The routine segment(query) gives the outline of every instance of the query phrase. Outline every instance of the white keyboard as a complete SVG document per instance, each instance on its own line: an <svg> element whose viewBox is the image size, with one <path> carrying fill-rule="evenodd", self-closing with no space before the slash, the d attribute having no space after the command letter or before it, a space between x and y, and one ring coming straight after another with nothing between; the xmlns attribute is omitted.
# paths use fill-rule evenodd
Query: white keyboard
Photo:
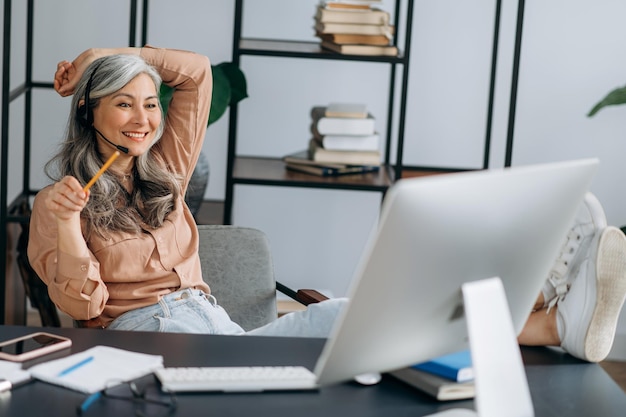
<svg viewBox="0 0 626 417"><path fill-rule="evenodd" d="M203 391L248 392L278 390L309 390L318 388L315 374L303 366L254 366L252 367L169 367L156 370L155 374L161 383L163 390L167 392L194 392Z"/></svg>

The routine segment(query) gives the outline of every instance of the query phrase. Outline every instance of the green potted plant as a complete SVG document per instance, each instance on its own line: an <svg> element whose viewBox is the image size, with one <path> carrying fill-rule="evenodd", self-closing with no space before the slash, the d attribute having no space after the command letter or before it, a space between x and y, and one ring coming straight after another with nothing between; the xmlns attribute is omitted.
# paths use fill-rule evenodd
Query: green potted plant
<svg viewBox="0 0 626 417"><path fill-rule="evenodd" d="M245 76L239 67L231 62L225 62L212 66L213 84L213 90L211 100L210 115L206 126L208 126L217 121L226 111L229 106L237 103L247 97L247 84ZM209 167L208 160L205 154L201 152L199 160L191 179L185 199L192 213L195 215L201 204L207 187L209 175ZM160 98L164 112L167 112L168 106L172 96L173 88L163 84L160 91Z"/></svg>
<svg viewBox="0 0 626 417"><path fill-rule="evenodd" d="M590 110L587 116L590 117L594 116L598 111L605 107L615 105L619 105L626 104L626 86L615 89L611 91L600 101ZM626 224L620 228L626 234Z"/></svg>
<svg viewBox="0 0 626 417"><path fill-rule="evenodd" d="M608 93L607 95L590 110L587 117L591 117L597 113L598 111L607 106L616 105L626 104L626 86L617 88Z"/></svg>

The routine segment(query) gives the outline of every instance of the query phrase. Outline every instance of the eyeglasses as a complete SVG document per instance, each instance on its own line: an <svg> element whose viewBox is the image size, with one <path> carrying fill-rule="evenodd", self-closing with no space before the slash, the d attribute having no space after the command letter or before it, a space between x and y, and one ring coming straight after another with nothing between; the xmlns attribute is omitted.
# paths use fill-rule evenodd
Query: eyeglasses
<svg viewBox="0 0 626 417"><path fill-rule="evenodd" d="M77 408L77 414L80 416L89 414L87 412L94 404L102 399L120 400L132 402L134 407L134 414L139 417L152 416L166 416L170 415L176 410L177 404L175 395L161 392L155 384L150 384L141 388L134 382L121 383L116 381L110 383L108 387L103 390L88 396Z"/></svg>

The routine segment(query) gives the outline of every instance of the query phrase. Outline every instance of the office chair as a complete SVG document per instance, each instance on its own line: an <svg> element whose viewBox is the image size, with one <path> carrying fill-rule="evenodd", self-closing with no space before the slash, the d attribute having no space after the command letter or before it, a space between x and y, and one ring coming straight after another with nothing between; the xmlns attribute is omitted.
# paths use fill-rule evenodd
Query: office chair
<svg viewBox="0 0 626 417"><path fill-rule="evenodd" d="M59 315L56 307L49 297L47 286L38 276L32 268L28 259L27 252L28 240L30 228L29 221L21 222L21 232L19 236L16 248L17 254L17 262L24 287L26 295L32 307L36 309L39 313L42 327L60 327L61 323ZM24 217L29 218L31 213L30 206L26 200L19 205L17 214Z"/></svg>
<svg viewBox="0 0 626 417"><path fill-rule="evenodd" d="M204 279L209 285L218 302L244 330L250 330L265 325L277 318L276 289L304 305L321 301L328 298L314 290L302 290L294 291L275 281L273 265L269 243L265 234L260 230L246 227L214 225L199 225L199 252Z"/></svg>
<svg viewBox="0 0 626 417"><path fill-rule="evenodd" d="M204 279L209 285L213 294L235 322L245 330L249 330L265 325L277 318L276 295L277 290L305 305L321 301L328 298L314 290L301 290L295 291L275 281L273 265L269 243L265 234L259 230L247 227L214 225L199 225L199 253ZM18 247L20 269L27 296L33 307L37 309L44 327L60 327L61 323L56 308L49 298L46 285L31 268L26 255L26 250L28 239L28 223L26 223L21 234ZM80 322L74 321L74 327L80 327Z"/></svg>

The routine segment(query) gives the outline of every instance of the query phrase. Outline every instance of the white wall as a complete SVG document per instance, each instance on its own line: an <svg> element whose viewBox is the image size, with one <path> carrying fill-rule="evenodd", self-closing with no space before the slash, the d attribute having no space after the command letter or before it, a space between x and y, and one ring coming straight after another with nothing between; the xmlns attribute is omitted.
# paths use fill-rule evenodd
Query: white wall
<svg viewBox="0 0 626 417"><path fill-rule="evenodd" d="M625 84L626 55L622 54L626 31L620 17L626 15L626 3L618 0L554 0L550 2L526 2L513 163L517 165L595 156L601 158L601 168L592 187L604 205L610 224L626 225L626 202L619 184L626 169L621 162L625 149L626 108L605 109L591 120L584 115L610 89ZM416 2L404 157L407 164L467 168L481 167L487 107L488 84L495 1L432 0ZM237 224L256 226L267 232L273 245L278 279L296 287L311 286L342 296L370 230L376 221L380 197L377 193L239 186L235 193L234 219ZM378 131L385 131L387 69L385 65L244 56L242 64L248 79L250 97L240 104L238 153L278 156L304 148L308 138L309 110L313 105L342 100L366 102L377 119ZM120 45L127 43L128 0L58 0L54 2L35 1L35 81L50 81L58 60L72 58L86 47ZM216 63L231 59L233 2L228 0L177 0L175 8L170 0L151 1L149 42L155 45L189 49L208 55ZM245 36L313 40L312 19L316 0L249 1L244 14ZM504 160L517 1L503 0L490 167L502 167ZM63 131L69 99L62 99L49 91L37 91L34 96L35 122L32 175L35 189L47 183L40 170ZM220 200L224 197L227 120L226 116L208 130L205 148L211 163L211 178L206 198ZM13 104L11 129L19 137L21 104ZM18 29L24 18L14 18L15 54L24 47ZM14 63L14 78L20 78L23 66L18 58ZM12 161L19 161L19 150L12 146ZM19 172L21 164L12 162L11 172ZM392 10L393 1L385 0L385 8ZM24 6L14 5L16 15ZM10 189L17 194L19 184ZM626 334L626 324L619 329Z"/></svg>

